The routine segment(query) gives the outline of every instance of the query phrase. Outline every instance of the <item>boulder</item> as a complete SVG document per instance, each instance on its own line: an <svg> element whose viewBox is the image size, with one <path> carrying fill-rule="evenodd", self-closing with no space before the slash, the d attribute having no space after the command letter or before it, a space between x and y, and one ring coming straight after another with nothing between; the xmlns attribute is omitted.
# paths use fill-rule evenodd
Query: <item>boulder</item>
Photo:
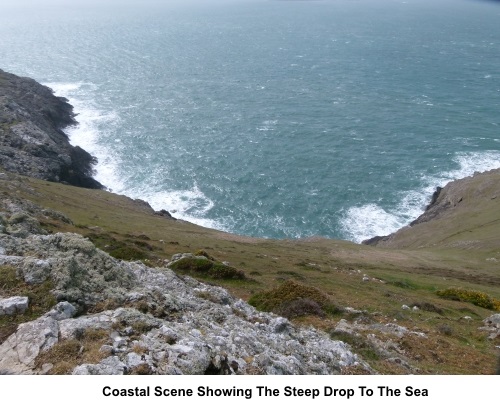
<svg viewBox="0 0 500 405"><path fill-rule="evenodd" d="M9 315L24 314L28 308L29 304L29 298L27 297L14 296L4 299L0 299L0 315Z"/></svg>

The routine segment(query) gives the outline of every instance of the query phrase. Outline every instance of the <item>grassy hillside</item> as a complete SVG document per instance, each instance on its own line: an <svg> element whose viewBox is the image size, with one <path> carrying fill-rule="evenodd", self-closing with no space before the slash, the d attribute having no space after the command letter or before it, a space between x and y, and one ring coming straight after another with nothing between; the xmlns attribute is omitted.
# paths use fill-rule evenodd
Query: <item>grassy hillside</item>
<svg viewBox="0 0 500 405"><path fill-rule="evenodd" d="M493 299L500 299L500 174L496 172L471 179L461 186L461 201L438 218L407 229L383 247L364 246L344 241L315 238L304 240L276 240L258 239L228 234L160 216L144 203L104 191L79 188L5 173L0 178L0 199L4 205L11 199L29 200L40 206L61 212L71 220L38 212L37 217L48 232L75 232L87 236L100 248L121 259L143 261L152 266L161 266L176 253L201 251L219 261L243 271L247 278L223 280L203 277L205 281L224 286L237 296L258 306L266 296L267 302L294 298L274 307L273 311L280 312L290 303L309 308L308 294L314 299L320 295L338 310L317 312L313 310L292 314L295 322L314 325L347 342L380 373L415 373L490 374L495 371L495 342L487 339L487 333L478 330L484 318L496 312L467 302L447 299L438 295L437 291L454 287L486 294ZM395 323L412 331L402 336L389 333L381 326ZM355 331L334 330L342 318L355 327ZM420 307L418 311L402 309L403 305Z"/></svg>

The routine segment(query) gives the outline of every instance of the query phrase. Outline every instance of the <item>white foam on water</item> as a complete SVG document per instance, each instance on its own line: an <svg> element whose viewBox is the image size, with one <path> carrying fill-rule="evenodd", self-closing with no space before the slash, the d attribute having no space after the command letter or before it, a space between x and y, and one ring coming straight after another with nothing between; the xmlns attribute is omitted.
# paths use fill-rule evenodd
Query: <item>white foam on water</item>
<svg viewBox="0 0 500 405"><path fill-rule="evenodd" d="M222 230L227 230L221 222L205 218L206 214L213 208L214 203L202 193L196 185L188 190L154 190L154 185L149 190L147 184L140 187L128 184L119 175L120 159L111 147L100 142L103 133L113 131L120 119L116 111L105 111L95 104L92 93L96 91L96 86L90 83L44 83L53 90L56 96L67 98L74 108L78 125L64 129L68 136L71 144L82 148L97 158L98 162L95 168L94 178L116 193L123 194L133 198L139 198L146 201L156 210L164 209L172 213L174 217L206 227ZM112 139L115 144L124 141L118 134L113 134Z"/></svg>
<svg viewBox="0 0 500 405"><path fill-rule="evenodd" d="M170 212L175 218L187 221L204 227L226 231L228 231L222 222L206 218L207 213L214 207L214 203L195 185L192 189L186 190L151 191L144 188L130 190L126 193L132 198L139 198L145 200L156 210L164 209Z"/></svg>
<svg viewBox="0 0 500 405"><path fill-rule="evenodd" d="M423 212L437 186L442 187L451 181L470 176L477 172L482 172L495 169L500 167L500 151L457 153L453 160L457 163L459 168L434 175L421 175L421 188L403 192L399 203L393 208L384 208L374 203L368 204L358 207L351 207L345 211L340 221L341 227L347 238L357 243L375 236L381 236L390 234L407 225Z"/></svg>
<svg viewBox="0 0 500 405"><path fill-rule="evenodd" d="M118 114L114 111L104 111L97 106L92 98L92 93L96 90L96 86L90 83L79 82L75 83L68 83L52 82L54 83L43 83L52 89L56 96L67 98L74 109L78 123L76 126L68 127L64 129L72 145L79 146L98 159L98 164L94 167L95 171L94 178L101 183L113 191L120 192L124 189L124 184L121 178L117 174L117 169L119 165L119 158L114 154L110 148L104 145L99 142L100 135L104 131L110 131L119 120Z"/></svg>

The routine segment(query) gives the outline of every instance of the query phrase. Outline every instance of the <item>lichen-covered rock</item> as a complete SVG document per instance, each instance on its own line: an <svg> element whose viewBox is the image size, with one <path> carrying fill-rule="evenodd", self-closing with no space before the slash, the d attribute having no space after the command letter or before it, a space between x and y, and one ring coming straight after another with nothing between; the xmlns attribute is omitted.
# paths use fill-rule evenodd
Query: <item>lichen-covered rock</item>
<svg viewBox="0 0 500 405"><path fill-rule="evenodd" d="M65 302L60 302L50 310L46 315L58 321L69 319L76 315L77 309L73 305L68 302L64 301Z"/></svg>
<svg viewBox="0 0 500 405"><path fill-rule="evenodd" d="M0 315L9 315L22 314L28 309L29 301L29 297L23 297L15 296L4 299L0 299Z"/></svg>
<svg viewBox="0 0 500 405"><path fill-rule="evenodd" d="M98 335L101 343L95 348L97 358L107 355L105 359L94 364L79 364L76 359L72 374L337 374L346 366L359 365L369 371L369 367L354 354L345 343L332 340L326 334L310 328L299 328L284 318L258 311L241 300L233 297L222 288L201 283L189 277L180 278L168 268L150 268L139 262L126 262L117 260L96 248L90 241L77 234L29 235L24 239L3 233L0 237L0 246L6 254L0 258L15 268L19 277L34 284L48 280L54 285L53 292L59 303L38 320L24 324L0 346L0 368L16 373L44 373L57 368L54 360L44 358L44 365L36 367L34 360L38 354L64 341L79 342L89 330Z"/></svg>

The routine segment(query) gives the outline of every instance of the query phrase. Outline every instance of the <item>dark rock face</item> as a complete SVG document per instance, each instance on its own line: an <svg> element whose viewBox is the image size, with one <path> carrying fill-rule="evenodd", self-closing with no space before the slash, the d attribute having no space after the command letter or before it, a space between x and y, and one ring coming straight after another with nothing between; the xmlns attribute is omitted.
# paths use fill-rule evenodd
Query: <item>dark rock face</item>
<svg viewBox="0 0 500 405"><path fill-rule="evenodd" d="M439 204L438 201L439 198L443 189L443 188L438 186L432 196L431 201L427 206L423 214L416 219L410 223L410 227L420 223L427 222L440 215L440 213L444 211L449 208L451 204L450 201L446 201L443 203Z"/></svg>
<svg viewBox="0 0 500 405"><path fill-rule="evenodd" d="M380 242L384 242L389 240L390 239L390 235L386 235L388 236L377 236L364 240L361 242L362 244L367 245L375 246Z"/></svg>
<svg viewBox="0 0 500 405"><path fill-rule="evenodd" d="M32 79L19 77L0 70L0 166L9 171L50 181L66 183L77 186L98 189L105 188L101 184L92 178L93 171L92 167L96 163L96 159L79 147L70 145L67 135L61 130L65 127L78 124L74 118L73 107L63 98L54 96L51 89L38 83Z"/></svg>
<svg viewBox="0 0 500 405"><path fill-rule="evenodd" d="M451 205L450 201L447 200L443 201L438 200L442 194L443 188L438 186L432 195L430 203L426 207L424 213L417 218L409 224L410 227L421 223L427 222L437 217L442 213L448 209ZM386 242L390 242L394 235L394 233L390 235L380 236L376 236L366 240L363 240L361 243L365 245L376 246L380 245Z"/></svg>

